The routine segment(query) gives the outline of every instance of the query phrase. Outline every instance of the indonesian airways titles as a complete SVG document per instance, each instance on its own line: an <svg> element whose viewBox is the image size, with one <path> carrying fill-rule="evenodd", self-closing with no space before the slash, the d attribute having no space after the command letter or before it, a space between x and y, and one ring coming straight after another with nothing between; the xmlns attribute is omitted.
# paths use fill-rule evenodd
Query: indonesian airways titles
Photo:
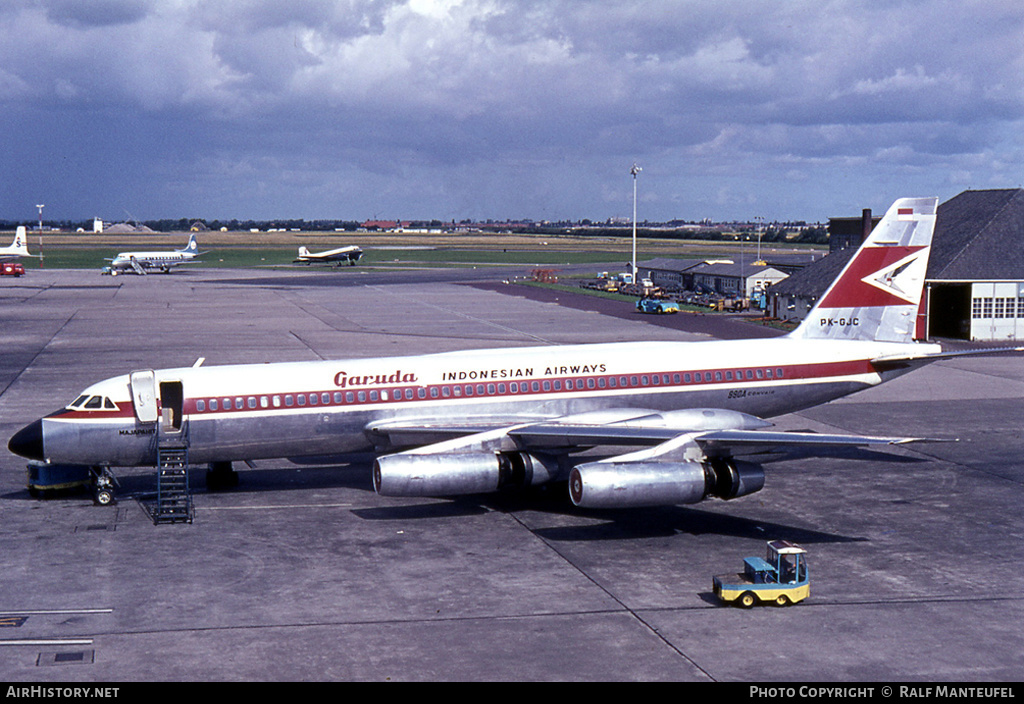
<svg viewBox="0 0 1024 704"><path fill-rule="evenodd" d="M537 377L534 367L518 367L516 368L486 369L477 369L446 371L441 372L441 381L448 382L486 380L504 380ZM345 371L338 372L334 378L335 385L340 388L360 386L369 386L416 383L420 380L417 374L398 369L391 373L379 374L349 374ZM607 372L607 365L604 363L592 364L566 365L545 367L543 374L538 376L562 376L584 374L602 374Z"/></svg>

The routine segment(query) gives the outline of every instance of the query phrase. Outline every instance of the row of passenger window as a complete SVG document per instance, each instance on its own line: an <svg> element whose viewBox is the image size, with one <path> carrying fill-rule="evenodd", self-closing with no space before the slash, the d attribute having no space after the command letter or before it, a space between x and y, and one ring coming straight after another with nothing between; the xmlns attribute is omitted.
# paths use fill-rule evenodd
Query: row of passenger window
<svg viewBox="0 0 1024 704"><path fill-rule="evenodd" d="M582 379L559 379L516 382L498 382L371 390L322 392L200 399L196 403L196 412L207 412L321 406L372 402L454 398L583 390L626 388L784 378L783 368L758 368L684 373L589 377Z"/></svg>

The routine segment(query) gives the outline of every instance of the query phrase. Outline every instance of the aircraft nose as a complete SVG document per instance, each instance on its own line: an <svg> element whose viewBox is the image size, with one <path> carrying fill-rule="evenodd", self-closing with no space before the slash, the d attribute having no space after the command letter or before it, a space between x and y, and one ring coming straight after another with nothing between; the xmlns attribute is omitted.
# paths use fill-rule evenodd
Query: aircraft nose
<svg viewBox="0 0 1024 704"><path fill-rule="evenodd" d="M43 446L42 421L36 420L16 433L9 441L8 448L11 452L23 457L34 460L45 461Z"/></svg>

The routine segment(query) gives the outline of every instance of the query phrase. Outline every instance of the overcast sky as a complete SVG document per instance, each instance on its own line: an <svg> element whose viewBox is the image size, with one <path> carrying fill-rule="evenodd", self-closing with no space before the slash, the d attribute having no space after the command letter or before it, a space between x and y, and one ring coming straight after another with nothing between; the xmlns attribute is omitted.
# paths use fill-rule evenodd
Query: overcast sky
<svg viewBox="0 0 1024 704"><path fill-rule="evenodd" d="M823 219L883 210L900 196L953 196L966 189L1020 187L1024 181L1024 3L1019 0L714 0L4 0L0 7L0 218L34 220L39 202L47 219L268 218L423 219L602 219L632 216L632 163L640 165L638 219Z"/></svg>

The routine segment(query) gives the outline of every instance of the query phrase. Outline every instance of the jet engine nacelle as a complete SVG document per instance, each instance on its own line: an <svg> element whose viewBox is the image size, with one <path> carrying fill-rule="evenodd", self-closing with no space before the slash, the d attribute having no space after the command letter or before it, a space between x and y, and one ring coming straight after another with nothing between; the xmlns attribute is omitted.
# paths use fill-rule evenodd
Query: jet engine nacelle
<svg viewBox="0 0 1024 704"><path fill-rule="evenodd" d="M413 453L388 455L377 458L373 467L373 482L376 493L386 496L449 496L495 492L506 487L527 486L549 482L557 477L558 465L556 459L515 452L509 453L472 452L474 453L422 454Z"/></svg>
<svg viewBox="0 0 1024 704"><path fill-rule="evenodd" d="M688 461L680 462L596 462L579 465L571 471L569 480L570 496L575 505L587 508L623 508L697 503L710 496L729 499L753 493L764 487L764 471L759 465L731 459L716 458L705 462Z"/></svg>

